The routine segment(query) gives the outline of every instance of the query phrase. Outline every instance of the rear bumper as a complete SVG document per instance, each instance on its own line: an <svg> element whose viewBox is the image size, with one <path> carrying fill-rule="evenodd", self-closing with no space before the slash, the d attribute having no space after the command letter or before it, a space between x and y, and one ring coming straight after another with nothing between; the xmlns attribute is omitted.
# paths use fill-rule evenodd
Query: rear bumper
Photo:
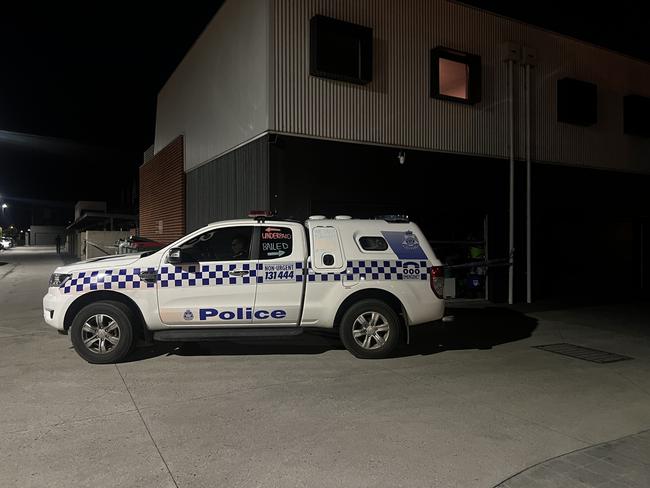
<svg viewBox="0 0 650 488"><path fill-rule="evenodd" d="M408 320L408 325L411 326L425 324L434 324L442 319L445 313L445 304L444 300L439 299L436 297L424 303L418 302L415 306L411 305L407 310Z"/></svg>

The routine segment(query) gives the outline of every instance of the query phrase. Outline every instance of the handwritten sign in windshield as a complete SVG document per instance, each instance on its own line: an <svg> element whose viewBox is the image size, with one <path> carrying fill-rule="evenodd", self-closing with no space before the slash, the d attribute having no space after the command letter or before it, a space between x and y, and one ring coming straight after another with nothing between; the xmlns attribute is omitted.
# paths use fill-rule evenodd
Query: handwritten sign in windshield
<svg viewBox="0 0 650 488"><path fill-rule="evenodd" d="M260 243L260 259L275 259L290 255L292 251L292 233L291 229L283 227L264 227L262 229Z"/></svg>

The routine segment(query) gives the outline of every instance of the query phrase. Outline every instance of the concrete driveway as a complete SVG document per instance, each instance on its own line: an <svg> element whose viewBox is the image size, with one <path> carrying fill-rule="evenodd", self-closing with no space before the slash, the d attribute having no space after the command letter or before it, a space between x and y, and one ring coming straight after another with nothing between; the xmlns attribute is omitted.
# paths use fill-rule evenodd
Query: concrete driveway
<svg viewBox="0 0 650 488"><path fill-rule="evenodd" d="M492 487L518 473L553 458L650 429L650 310L638 307L586 307L567 310L525 311L495 307L459 308L457 322L414 332L415 344L389 360L369 361L355 359L333 338L312 333L286 340L229 342L139 349L127 363L101 366L88 365L71 349L70 341L42 323L40 302L51 270L62 262L50 248L17 248L0 254L0 298L0 486L23 487L391 487ZM626 355L635 359L607 364L597 364L536 349L530 346L566 342ZM604 476L569 486L648 486L637 466L624 485ZM506 486L552 486L537 469L526 484L515 484L517 476ZM650 459L650 436L643 438Z"/></svg>

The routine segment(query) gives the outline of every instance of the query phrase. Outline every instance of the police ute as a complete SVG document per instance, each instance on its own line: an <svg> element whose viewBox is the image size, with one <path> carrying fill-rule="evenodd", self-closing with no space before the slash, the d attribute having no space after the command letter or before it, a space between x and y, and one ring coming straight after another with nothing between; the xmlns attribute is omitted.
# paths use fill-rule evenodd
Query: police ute
<svg viewBox="0 0 650 488"><path fill-rule="evenodd" d="M409 327L442 319L444 312L442 267L419 227L403 216L388 216L371 219L353 219L348 216L312 216L304 223L272 217L262 213L252 213L249 219L216 222L200 229L157 251L97 258L57 268L51 276L43 304L44 322L70 336L76 352L90 363L111 363L123 359L137 341L198 341L235 338L292 336L311 328L336 330L346 348L358 358L382 358L390 354L400 342L408 342Z"/></svg>

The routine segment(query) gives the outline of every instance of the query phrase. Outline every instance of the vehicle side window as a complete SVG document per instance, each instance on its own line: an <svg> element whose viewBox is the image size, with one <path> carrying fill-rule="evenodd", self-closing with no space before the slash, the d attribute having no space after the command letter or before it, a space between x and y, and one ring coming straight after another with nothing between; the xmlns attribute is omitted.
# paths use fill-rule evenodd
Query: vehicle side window
<svg viewBox="0 0 650 488"><path fill-rule="evenodd" d="M187 256L193 261L199 262L214 261L232 261L249 260L251 255L251 243L253 226L239 226L237 227L228 227L210 230L183 243L180 247Z"/></svg>
<svg viewBox="0 0 650 488"><path fill-rule="evenodd" d="M359 243L361 247L365 251L385 251L388 249L388 245L386 241L383 237L379 236L364 236L359 238Z"/></svg>
<svg viewBox="0 0 650 488"><path fill-rule="evenodd" d="M261 228L259 254L259 259L262 260L276 259L288 256L292 253L293 241L293 234L291 229L287 227L275 227L270 226Z"/></svg>

